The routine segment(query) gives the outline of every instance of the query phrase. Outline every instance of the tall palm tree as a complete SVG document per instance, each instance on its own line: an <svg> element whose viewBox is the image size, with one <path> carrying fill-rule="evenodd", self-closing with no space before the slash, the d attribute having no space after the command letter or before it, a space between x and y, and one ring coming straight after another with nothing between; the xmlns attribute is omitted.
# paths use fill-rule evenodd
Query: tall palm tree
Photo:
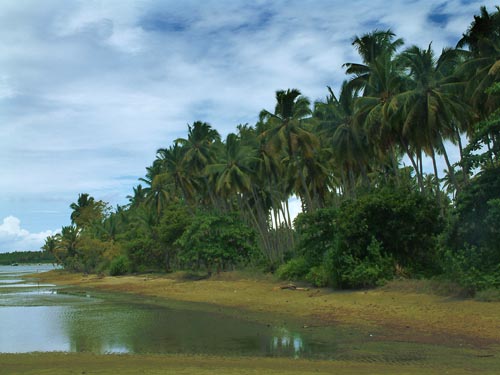
<svg viewBox="0 0 500 375"><path fill-rule="evenodd" d="M181 146L184 150L183 160L184 166L189 173L189 178L193 181L189 183L198 186L198 193L201 193L201 199L205 201L209 200L215 205L214 193L208 182L208 177L204 173L204 168L215 160L216 146L220 141L220 134L206 122L195 121L192 126L188 125L188 137L176 139L175 143ZM203 182L197 184L197 181Z"/></svg>
<svg viewBox="0 0 500 375"><path fill-rule="evenodd" d="M88 227L94 223L100 221L104 218L105 214L106 207L106 203L102 201L97 201L87 193L80 194L76 203L71 203L69 207L73 210L70 217L73 224L77 225L79 228L83 228Z"/></svg>
<svg viewBox="0 0 500 375"><path fill-rule="evenodd" d="M235 197L241 200L241 194L250 192L252 185L252 171L251 167L256 159L256 150L243 145L240 138L235 133L230 133L227 137L224 146L224 152L220 154L218 160L214 163L207 166L206 169L207 174L215 180L215 192L222 197L226 199Z"/></svg>
<svg viewBox="0 0 500 375"><path fill-rule="evenodd" d="M196 194L197 186L197 182L189 171L187 164L184 159L186 149L176 142L174 145L166 149L159 149L157 152L157 159L162 165L164 170L170 177L173 181L176 194L180 194L185 202L192 203Z"/></svg>
<svg viewBox="0 0 500 375"><path fill-rule="evenodd" d="M287 156L288 167L294 167L297 171L299 176L301 189L297 192L303 199L308 210L314 210L312 199L301 164L303 159L312 157L314 151L319 145L319 140L307 127L304 120L312 114L309 100L301 95L300 91L296 89L289 89L285 91L281 90L276 92L276 105L274 113L264 110L260 114L261 121L266 121L271 124L271 128L262 134L276 153L284 151Z"/></svg>
<svg viewBox="0 0 500 375"><path fill-rule="evenodd" d="M403 45L403 39L399 38L395 39L395 34L389 29L385 31L375 30L372 32L364 34L360 37L356 36L352 43L358 52L362 60L362 63L346 63L343 65L346 69L346 73L353 75L349 82L350 86L357 90L364 90L363 95L372 95L371 90L376 88L368 86L370 77L372 64L383 55L391 57L395 55L397 49Z"/></svg>
<svg viewBox="0 0 500 375"><path fill-rule="evenodd" d="M462 48L467 47L466 56L466 60L463 64L459 72L467 82L466 96L470 99L472 105L478 112L482 120L499 107L500 103L498 96L489 94L486 89L496 82L500 81L500 7L496 5L496 12L490 14L484 6L480 8L480 15L475 15L474 20L466 32L457 44L457 48Z"/></svg>
<svg viewBox="0 0 500 375"><path fill-rule="evenodd" d="M352 194L354 191L355 179L355 175L360 174L363 178L363 182L367 181L367 169L368 159L367 148L364 142L365 136L362 128L354 125L354 104L358 96L358 90L354 89L347 81L344 81L341 88L338 100L330 86L328 89L330 94L324 103L316 103L314 115L319 121L318 130L322 140L323 145L326 145L331 151L337 171L340 173L341 185L344 193Z"/></svg>
<svg viewBox="0 0 500 375"><path fill-rule="evenodd" d="M144 190L141 184L140 184L135 187L133 187L133 195L128 195L125 197L129 200L131 208L132 207L137 207L144 203L146 195Z"/></svg>
<svg viewBox="0 0 500 375"><path fill-rule="evenodd" d="M408 70L411 82L405 91L395 96L393 100L400 109L400 115L402 127L400 133L400 140L414 166L420 187L423 189L423 180L410 149L416 153L417 157L421 161L421 151L426 152L433 160L435 166L435 152L444 156L450 178L455 187L459 188L443 141L447 139L455 143L459 141L460 133L456 128L460 122L468 122L470 111L465 103L460 100L457 94L457 83L450 81L450 76L458 62L458 56L455 50L445 49L437 60L430 44L427 49L421 49L415 45L405 50L400 56L401 61ZM435 168L436 183L439 184L439 180L437 168ZM438 185L435 190L440 190Z"/></svg>
<svg viewBox="0 0 500 375"><path fill-rule="evenodd" d="M377 156L379 161L384 164L389 160L392 172L398 181L398 161L400 154L398 147L398 136L395 116L397 108L396 103L393 99L395 95L399 94L405 87L405 79L401 67L393 57L391 50L377 57L373 62L369 64L370 73L365 85L364 96L358 98L355 103L355 114L354 121L357 126L361 127L366 134L366 138L370 148L370 152Z"/></svg>

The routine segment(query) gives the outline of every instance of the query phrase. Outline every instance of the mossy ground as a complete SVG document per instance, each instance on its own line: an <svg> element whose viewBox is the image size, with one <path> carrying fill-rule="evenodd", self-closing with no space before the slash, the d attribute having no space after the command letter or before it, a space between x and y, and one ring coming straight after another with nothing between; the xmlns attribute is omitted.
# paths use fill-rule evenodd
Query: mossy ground
<svg viewBox="0 0 500 375"><path fill-rule="evenodd" d="M281 289L282 282L276 282L273 278L239 273L227 273L207 279L194 281L180 275L153 275L110 277L100 277L54 271L38 276L41 281L87 289L129 293L155 299L202 303L208 309L221 308L251 319L268 320L288 318L321 334L333 326L373 333L373 337L357 347L352 345L335 361L315 361L278 358L237 358L194 356L155 356L135 355L119 356L107 355L46 353L6 355L0 355L0 374L40 374L85 373L89 374L128 373L164 374L173 373L214 373L225 374L268 373L272 374L291 373L381 374L454 373L500 373L500 303L437 295L421 289L412 282L399 282L374 290L339 292L327 289L291 290Z"/></svg>

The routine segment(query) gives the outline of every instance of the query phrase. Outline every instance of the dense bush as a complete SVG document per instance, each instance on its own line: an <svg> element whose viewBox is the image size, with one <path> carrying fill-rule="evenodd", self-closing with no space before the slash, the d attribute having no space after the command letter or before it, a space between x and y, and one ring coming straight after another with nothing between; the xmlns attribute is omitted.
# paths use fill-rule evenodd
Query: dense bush
<svg viewBox="0 0 500 375"><path fill-rule="evenodd" d="M470 289L472 293L476 291L494 287L500 287L500 166L485 169L471 180L469 184L458 194L456 208L443 237L443 248L442 259L446 274L453 280Z"/></svg>
<svg viewBox="0 0 500 375"><path fill-rule="evenodd" d="M303 261L300 264L308 267L309 271L301 273L316 286L328 284L342 288L353 288L373 286L393 277L396 268L403 268L408 274L436 273L437 247L437 236L443 226L435 202L423 195L408 190L391 187L379 189L363 195L356 199L344 201L338 209L330 208L319 210L311 214L300 214L295 223L299 239L297 251ZM295 263L289 263L289 268L293 265L298 268Z"/></svg>
<svg viewBox="0 0 500 375"><path fill-rule="evenodd" d="M325 252L332 247L334 242L337 231L336 224L336 219L338 215L338 210L333 207L317 210L313 213L307 214L300 214L296 219L294 225L297 231L298 239L297 252L306 261L309 268L323 264Z"/></svg>
<svg viewBox="0 0 500 375"><path fill-rule="evenodd" d="M295 280L299 279L304 278L309 271L310 267L306 259L302 257L297 257L299 258L294 258L282 265L277 269L276 274L280 279L287 280Z"/></svg>
<svg viewBox="0 0 500 375"><path fill-rule="evenodd" d="M436 272L437 248L437 238L443 227L439 214L439 210L434 200L410 190L394 188L383 188L367 194L355 200L347 201L342 204L337 219L337 228L340 238L341 253L350 253L356 258L364 259L368 254L368 248L374 239L380 243L384 253L393 258L399 267L404 268L408 274L432 274Z"/></svg>
<svg viewBox="0 0 500 375"><path fill-rule="evenodd" d="M394 273L394 266L392 257L383 253L383 249L380 243L374 237L366 249L365 256L358 258L346 252L332 252L332 263L334 267L334 277L333 281L335 286L346 288L357 288L372 287L381 284L387 280L392 278Z"/></svg>
<svg viewBox="0 0 500 375"><path fill-rule="evenodd" d="M198 212L193 218L190 224L179 239L175 243L180 246L179 258L182 263L189 268L194 269L199 269L202 265L210 274L215 268L218 272L240 263L249 263L258 252L256 248L255 234L253 230L240 220L233 214L222 214L210 212Z"/></svg>
<svg viewBox="0 0 500 375"><path fill-rule="evenodd" d="M109 274L112 276L116 276L123 275L129 272L129 261L127 257L123 255L121 255L111 261L109 269Z"/></svg>

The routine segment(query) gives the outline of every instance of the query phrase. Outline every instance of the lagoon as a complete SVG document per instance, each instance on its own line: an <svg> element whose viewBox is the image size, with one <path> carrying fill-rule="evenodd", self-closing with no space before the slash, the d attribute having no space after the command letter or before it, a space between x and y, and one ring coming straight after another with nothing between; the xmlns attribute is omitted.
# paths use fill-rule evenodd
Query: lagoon
<svg viewBox="0 0 500 375"><path fill-rule="evenodd" d="M246 320L219 312L208 312L192 306L174 303L170 306L135 296L106 293L90 292L24 280L23 275L51 270L51 265L31 265L27 266L0 266L0 353L51 352L55 351L72 352L90 352L99 354L114 353L131 353L135 354L154 353L175 353L223 355L306 357L328 357L336 353L336 340L318 340L305 331L284 322L279 326Z"/></svg>

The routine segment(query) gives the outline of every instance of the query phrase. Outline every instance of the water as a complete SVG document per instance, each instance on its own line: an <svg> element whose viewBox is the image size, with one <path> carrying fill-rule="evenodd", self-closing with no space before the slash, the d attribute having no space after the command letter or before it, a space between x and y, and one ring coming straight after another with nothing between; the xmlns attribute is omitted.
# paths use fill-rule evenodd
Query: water
<svg viewBox="0 0 500 375"><path fill-rule="evenodd" d="M60 351L71 352L118 353L175 353L266 356L309 357L327 357L337 349L335 341L319 341L305 331L285 325L275 326L240 319L221 313L211 313L177 305L171 307L144 301L139 297L77 292L47 284L40 284L23 280L22 275L52 269L47 265L29 266L0 266L0 352L11 353Z"/></svg>

